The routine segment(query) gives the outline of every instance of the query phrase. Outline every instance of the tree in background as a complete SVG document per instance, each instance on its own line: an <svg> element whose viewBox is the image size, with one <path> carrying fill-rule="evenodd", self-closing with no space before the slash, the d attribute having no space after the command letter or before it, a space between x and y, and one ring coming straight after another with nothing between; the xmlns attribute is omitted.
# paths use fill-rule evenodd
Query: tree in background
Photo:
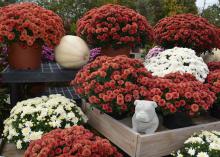
<svg viewBox="0 0 220 157"><path fill-rule="evenodd" d="M164 0L138 0L136 4L137 10L139 13L146 17L148 21L149 21L151 25L155 25L160 19L166 16L165 13L163 5L164 5Z"/></svg>
<svg viewBox="0 0 220 157"><path fill-rule="evenodd" d="M164 2L164 6L165 14L168 16L172 16L178 14L184 13L188 13L197 14L198 12L198 10L196 6L196 0L163 0Z"/></svg>
<svg viewBox="0 0 220 157"><path fill-rule="evenodd" d="M220 27L220 0L219 1L219 3L217 4L215 4L211 6L209 6L205 9L203 11L201 14L201 16L209 20L209 22L219 27Z"/></svg>
<svg viewBox="0 0 220 157"><path fill-rule="evenodd" d="M138 0L88 0L88 8L90 9L92 8L101 6L107 4L111 3L112 4L117 4L129 7L129 8L136 9L136 1Z"/></svg>
<svg viewBox="0 0 220 157"><path fill-rule="evenodd" d="M114 4L118 4L122 5L135 9L136 5L136 0L36 0L37 3L41 6L45 7L45 8L53 11L59 15L64 21L64 23L65 29L67 34L74 34L76 25L75 25L77 20L87 11L95 7L98 7L102 5L110 3Z"/></svg>
<svg viewBox="0 0 220 157"><path fill-rule="evenodd" d="M154 25L161 19L165 17L183 13L190 13L197 14L198 12L198 10L196 6L196 0L137 0L136 4L137 8L138 13L139 12L146 17L151 24Z"/></svg>
<svg viewBox="0 0 220 157"><path fill-rule="evenodd" d="M53 11L56 13L63 19L65 28L67 34L70 34L74 32L71 32L71 27L72 23L74 23L88 10L87 6L88 0L37 0L35 1L39 4L38 5L45 7L45 8Z"/></svg>
<svg viewBox="0 0 220 157"><path fill-rule="evenodd" d="M18 0L0 0L0 7L5 6L12 3L18 2Z"/></svg>

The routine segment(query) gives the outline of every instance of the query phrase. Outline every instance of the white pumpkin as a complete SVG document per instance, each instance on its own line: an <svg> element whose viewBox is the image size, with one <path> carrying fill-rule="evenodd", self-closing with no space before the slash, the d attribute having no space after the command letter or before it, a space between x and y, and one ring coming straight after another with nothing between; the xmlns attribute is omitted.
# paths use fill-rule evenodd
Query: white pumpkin
<svg viewBox="0 0 220 157"><path fill-rule="evenodd" d="M55 59L57 63L61 66L65 68L79 68L84 65L89 61L89 49L85 41L79 37L78 36L66 35L61 39L60 43L55 49Z"/></svg>

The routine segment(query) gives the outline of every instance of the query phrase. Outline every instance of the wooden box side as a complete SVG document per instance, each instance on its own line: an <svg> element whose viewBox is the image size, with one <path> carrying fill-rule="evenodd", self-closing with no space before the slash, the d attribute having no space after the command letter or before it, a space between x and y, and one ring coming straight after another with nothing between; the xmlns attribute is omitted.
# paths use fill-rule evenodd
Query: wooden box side
<svg viewBox="0 0 220 157"><path fill-rule="evenodd" d="M104 113L100 113L100 111L96 109L91 110L88 103L83 103L83 109L87 116L89 120L88 119L88 123L103 135L129 155L133 157L135 157L136 153L137 141L138 137L138 133L134 132L132 129L127 126Z"/></svg>
<svg viewBox="0 0 220 157"><path fill-rule="evenodd" d="M203 130L220 130L220 121L216 121L218 122L213 122L205 124L202 124L194 126L183 128L158 132L155 133L150 135L138 135L138 140L136 157L159 157L167 155L183 146L184 141L188 138L195 132L197 132Z"/></svg>
<svg viewBox="0 0 220 157"><path fill-rule="evenodd" d="M2 153L1 155L5 157L23 157L24 156L24 152L26 151L22 150L19 150L17 149L15 144L7 143L6 143L3 148Z"/></svg>

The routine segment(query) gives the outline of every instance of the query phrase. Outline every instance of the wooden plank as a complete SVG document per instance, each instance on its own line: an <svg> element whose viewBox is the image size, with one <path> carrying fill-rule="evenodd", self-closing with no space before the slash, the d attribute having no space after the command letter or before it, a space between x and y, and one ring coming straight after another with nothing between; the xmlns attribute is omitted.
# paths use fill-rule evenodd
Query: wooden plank
<svg viewBox="0 0 220 157"><path fill-rule="evenodd" d="M149 135L139 135L138 137L138 141L136 157L159 157L170 154L173 151L178 149L183 145L184 141L188 138L195 132L203 130L220 130L220 121L216 121L218 122L213 122L205 124L202 124L194 126L183 128L165 131L157 132L153 134Z"/></svg>
<svg viewBox="0 0 220 157"><path fill-rule="evenodd" d="M2 152L2 156L7 157L23 157L24 156L24 152L26 151L22 150L19 150L15 148L17 147L13 144L8 144L7 142L3 148Z"/></svg>
<svg viewBox="0 0 220 157"><path fill-rule="evenodd" d="M83 106L84 106L83 109L88 117L89 120L88 123L103 135L129 155L133 157L135 157L138 133L134 132L131 128L116 120L106 114L102 114L96 109L91 110L89 109L89 105L84 103Z"/></svg>

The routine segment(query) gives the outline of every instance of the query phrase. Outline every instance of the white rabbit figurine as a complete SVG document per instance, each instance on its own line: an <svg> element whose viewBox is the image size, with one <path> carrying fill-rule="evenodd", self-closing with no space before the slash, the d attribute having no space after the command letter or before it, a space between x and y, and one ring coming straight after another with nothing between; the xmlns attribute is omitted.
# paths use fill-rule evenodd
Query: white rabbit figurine
<svg viewBox="0 0 220 157"><path fill-rule="evenodd" d="M157 106L156 102L152 101L140 100L135 100L134 104L135 106L135 112L132 118L132 126L134 131L141 133L149 134L154 133L157 129L159 124L159 120L157 115L155 111L155 109Z"/></svg>

